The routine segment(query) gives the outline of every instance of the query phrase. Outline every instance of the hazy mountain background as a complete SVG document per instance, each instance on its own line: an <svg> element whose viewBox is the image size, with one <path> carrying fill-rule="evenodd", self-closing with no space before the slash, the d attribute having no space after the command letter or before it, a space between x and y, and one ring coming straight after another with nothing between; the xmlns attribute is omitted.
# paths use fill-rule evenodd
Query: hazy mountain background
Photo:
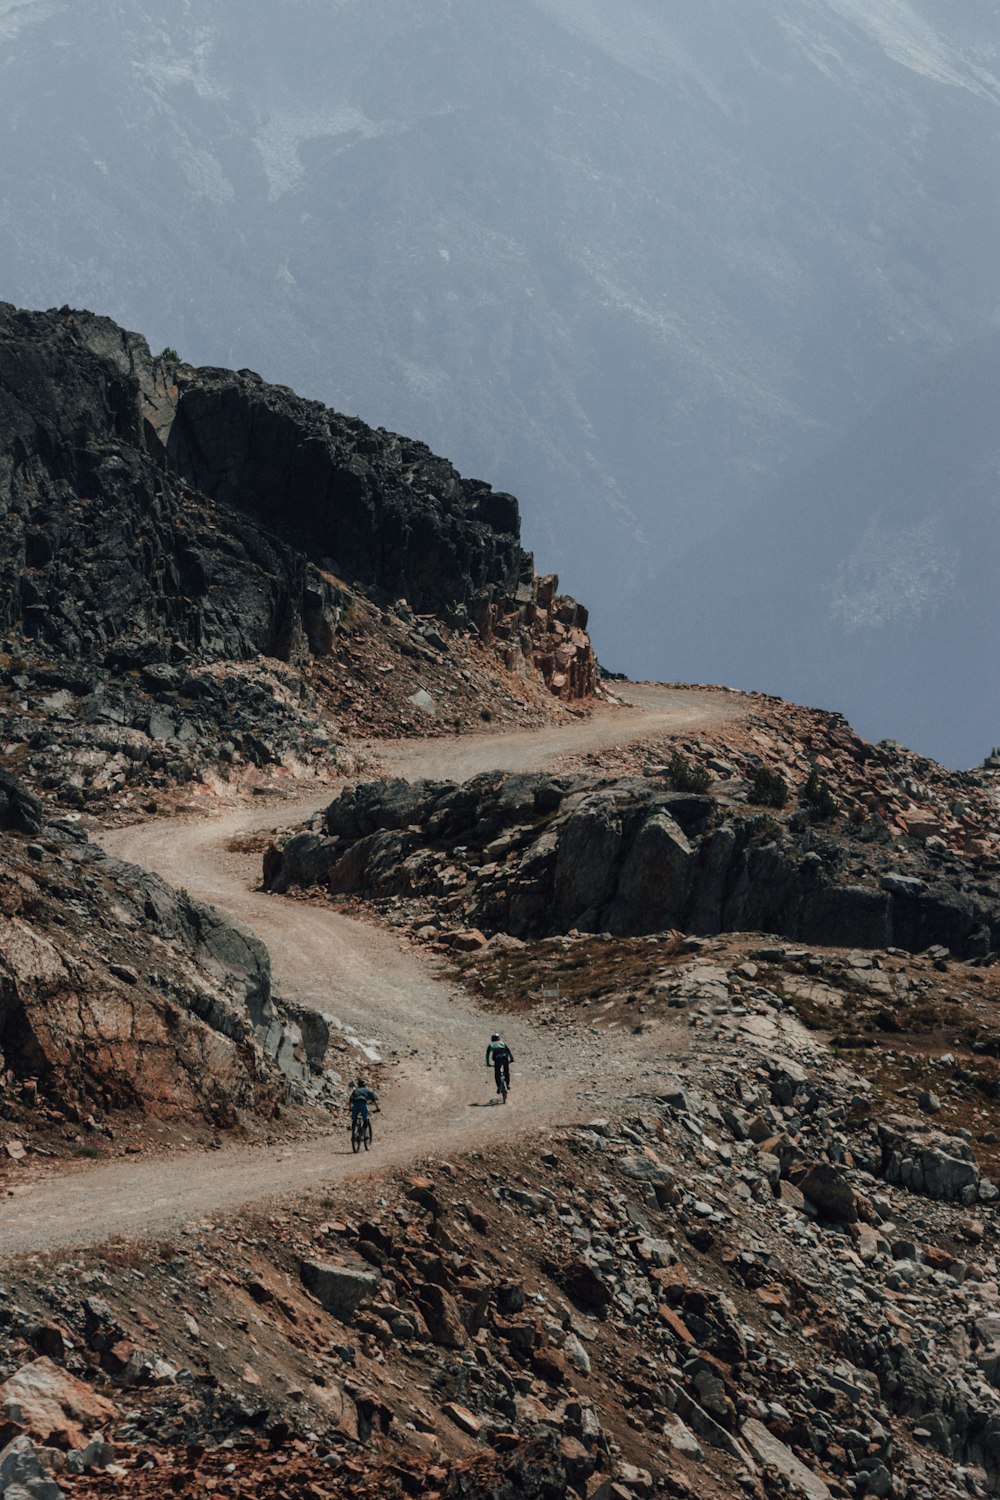
<svg viewBox="0 0 1000 1500"><path fill-rule="evenodd" d="M0 0L0 297L26 306L76 305L107 313L195 362L247 366L347 411L423 439L471 474L520 495L528 544L592 609L596 646L608 665L631 673L757 687L843 710L869 737L894 736L956 765L979 761L1000 735L996 660L1000 604L1000 5L988 0L448 0L118 0Z"/></svg>

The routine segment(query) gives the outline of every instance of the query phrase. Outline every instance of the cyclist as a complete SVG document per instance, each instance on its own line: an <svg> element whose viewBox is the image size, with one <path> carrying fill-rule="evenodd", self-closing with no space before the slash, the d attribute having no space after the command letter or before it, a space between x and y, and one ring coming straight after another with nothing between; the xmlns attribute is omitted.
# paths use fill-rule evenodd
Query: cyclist
<svg viewBox="0 0 1000 1500"><path fill-rule="evenodd" d="M493 1033L486 1050L486 1066L493 1065L495 1077L497 1094L501 1093L501 1080L506 1089L510 1090L510 1065L514 1060L512 1051L497 1033Z"/></svg>
<svg viewBox="0 0 1000 1500"><path fill-rule="evenodd" d="M359 1078L355 1087L350 1094L349 1101L351 1112L352 1132L356 1121L360 1117L363 1125L368 1123L368 1111L370 1105L376 1112L380 1112L375 1093L367 1086L363 1079Z"/></svg>

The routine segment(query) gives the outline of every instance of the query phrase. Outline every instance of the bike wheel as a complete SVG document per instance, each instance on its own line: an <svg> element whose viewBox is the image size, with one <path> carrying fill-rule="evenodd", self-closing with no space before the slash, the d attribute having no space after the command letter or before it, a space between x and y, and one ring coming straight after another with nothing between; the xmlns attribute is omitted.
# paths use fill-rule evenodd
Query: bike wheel
<svg viewBox="0 0 1000 1500"><path fill-rule="evenodd" d="M365 1122L363 1133L363 1140L365 1151L369 1150L372 1143L373 1136L371 1122Z"/></svg>
<svg viewBox="0 0 1000 1500"><path fill-rule="evenodd" d="M360 1151L362 1136L362 1126L360 1120L356 1120L352 1126L351 1137L352 1150L356 1153Z"/></svg>
<svg viewBox="0 0 1000 1500"><path fill-rule="evenodd" d="M508 1092L508 1087L505 1081L501 1080L500 1089L502 1104L506 1105L506 1101Z"/></svg>

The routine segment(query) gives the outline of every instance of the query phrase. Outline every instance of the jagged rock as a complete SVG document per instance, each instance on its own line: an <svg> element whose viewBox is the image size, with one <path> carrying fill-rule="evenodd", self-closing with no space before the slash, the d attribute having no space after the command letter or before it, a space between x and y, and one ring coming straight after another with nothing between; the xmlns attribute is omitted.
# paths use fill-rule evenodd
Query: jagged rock
<svg viewBox="0 0 1000 1500"><path fill-rule="evenodd" d="M548 1267L549 1272L576 1305L586 1312L601 1313L612 1301L612 1291L599 1273L583 1259L576 1259L563 1264L554 1264Z"/></svg>
<svg viewBox="0 0 1000 1500"><path fill-rule="evenodd" d="M41 1094L61 1095L68 1078L75 1093L110 1100L118 1107L138 1104L154 1117L193 1112L219 1125L233 1125L239 1109L253 1107L268 1071L264 1053L276 1057L300 1036L293 1023L278 1016L271 994L269 957L262 943L248 931L145 872L104 856L96 846L61 841L45 859L32 864L33 898L28 906L9 882L0 903L0 1047L15 1075L34 1079ZM128 958L143 950L147 934L156 933L156 966L125 961L113 945L104 958L92 934L119 931L124 919L130 926ZM65 906L59 848L72 850L71 863L84 873L73 906ZM308 1071L306 1059L286 1061L286 1070L301 1078Z"/></svg>
<svg viewBox="0 0 1000 1500"><path fill-rule="evenodd" d="M18 1369L0 1388L0 1409L29 1435L47 1445L64 1448L80 1448L96 1429L102 1429L117 1416L114 1405L46 1357L42 1357Z"/></svg>
<svg viewBox="0 0 1000 1500"><path fill-rule="evenodd" d="M44 822L44 812L41 802L12 775L0 768L0 829L8 829L28 833L38 832Z"/></svg>
<svg viewBox="0 0 1000 1500"><path fill-rule="evenodd" d="M130 1387L163 1386L171 1384L175 1381L178 1371L173 1365L151 1351L133 1348L129 1353L120 1377L123 1385Z"/></svg>
<svg viewBox="0 0 1000 1500"><path fill-rule="evenodd" d="M933 1198L970 1203L975 1202L980 1181L979 1165L971 1148L964 1140L935 1131L920 1132L920 1127L901 1118L880 1123L878 1132L882 1155L882 1171L887 1181L904 1186Z"/></svg>
<svg viewBox="0 0 1000 1500"><path fill-rule="evenodd" d="M478 1437L482 1430L483 1425L482 1420L467 1408L455 1402L448 1402L442 1408L442 1412L463 1432L472 1437Z"/></svg>
<svg viewBox="0 0 1000 1500"><path fill-rule="evenodd" d="M695 1435L676 1413L669 1413L664 1428L664 1439L671 1450L694 1462L700 1463L704 1461L705 1454Z"/></svg>
<svg viewBox="0 0 1000 1500"><path fill-rule="evenodd" d="M17 1436L0 1451L0 1496L7 1500L64 1500L64 1492L52 1477L42 1466L28 1436Z"/></svg>
<svg viewBox="0 0 1000 1500"><path fill-rule="evenodd" d="M751 1418L742 1425L741 1434L745 1442L761 1465L773 1469L785 1479L792 1490L809 1500L830 1500L830 1490L826 1482L807 1468L781 1440L777 1438L758 1420Z"/></svg>
<svg viewBox="0 0 1000 1500"><path fill-rule="evenodd" d="M415 1289L414 1296L435 1344L454 1349L464 1348L469 1339L458 1304L447 1290L433 1283L424 1283Z"/></svg>
<svg viewBox="0 0 1000 1500"><path fill-rule="evenodd" d="M488 935L494 931L530 938L574 929L628 935L676 929L693 934L740 929L781 932L797 940L843 946L926 948L929 937L946 937L951 950L975 956L1000 945L999 908L938 881L917 892L871 875L871 883L845 878L846 854L830 847L825 860L810 846L816 837L809 827L791 820L779 825L716 803L709 795L671 793L646 778L565 777L554 798L548 777L492 773L465 783L369 783L347 788L325 811L327 842L305 835L287 841L279 858L269 851L265 878L272 889L321 881L334 890L383 897L393 895L435 897L461 888L466 922ZM784 961L784 949L758 949L762 962ZM809 880L802 880L802 863L807 854L817 861ZM719 972L718 1003L728 998L728 978Z"/></svg>

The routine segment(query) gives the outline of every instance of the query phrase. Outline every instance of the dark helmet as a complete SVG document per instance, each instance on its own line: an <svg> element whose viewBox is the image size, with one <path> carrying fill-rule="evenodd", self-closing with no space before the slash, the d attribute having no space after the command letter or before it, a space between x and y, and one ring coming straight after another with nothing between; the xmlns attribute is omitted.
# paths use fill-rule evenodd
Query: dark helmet
<svg viewBox="0 0 1000 1500"><path fill-rule="evenodd" d="M494 1032L491 1036L491 1041L496 1042L500 1040L500 1035Z"/></svg>
<svg viewBox="0 0 1000 1500"><path fill-rule="evenodd" d="M366 1085L363 1079L359 1078L357 1082L357 1088L365 1088Z"/></svg>

